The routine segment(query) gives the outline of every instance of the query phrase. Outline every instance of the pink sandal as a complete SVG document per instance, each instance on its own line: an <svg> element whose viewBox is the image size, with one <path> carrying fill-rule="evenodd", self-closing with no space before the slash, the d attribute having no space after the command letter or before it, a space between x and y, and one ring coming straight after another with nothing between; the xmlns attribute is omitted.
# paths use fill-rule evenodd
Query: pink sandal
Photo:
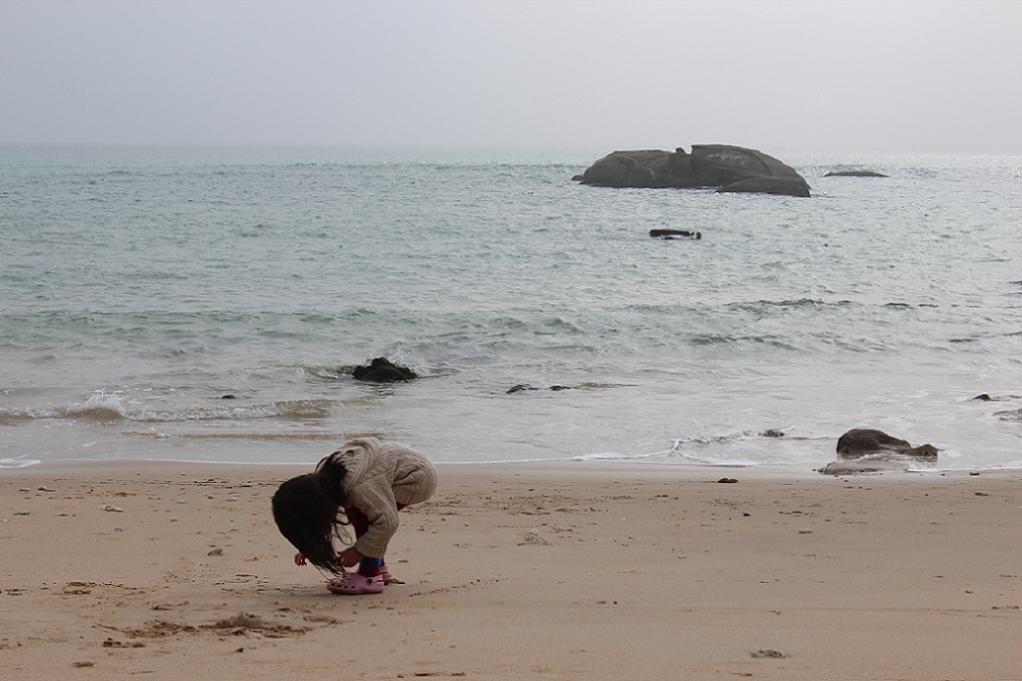
<svg viewBox="0 0 1022 681"><path fill-rule="evenodd" d="M384 581L381 576L371 577L366 577L355 572L347 572L342 577L331 579L327 584L327 589L332 593L342 595L356 595L381 593L383 591Z"/></svg>

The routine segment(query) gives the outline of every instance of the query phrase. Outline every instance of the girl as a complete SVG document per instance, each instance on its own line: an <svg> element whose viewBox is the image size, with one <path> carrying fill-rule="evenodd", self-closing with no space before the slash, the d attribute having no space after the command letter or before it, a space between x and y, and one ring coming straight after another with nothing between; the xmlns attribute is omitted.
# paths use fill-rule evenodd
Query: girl
<svg viewBox="0 0 1022 681"><path fill-rule="evenodd" d="M338 577L329 580L327 587L332 593L350 595L382 592L384 583L395 582L383 561L386 549L399 524L398 511L405 506L425 501L435 492L438 474L432 464L420 453L395 443L383 443L371 436L351 440L319 462L314 472L293 478L281 484L272 499L273 516L280 532L298 551L294 558L296 565L312 564ZM338 529L341 524L349 524L355 529L356 542L340 553L334 552L333 537L344 540ZM349 522L343 523L337 516L342 508ZM357 572L345 572L344 568L359 565Z"/></svg>

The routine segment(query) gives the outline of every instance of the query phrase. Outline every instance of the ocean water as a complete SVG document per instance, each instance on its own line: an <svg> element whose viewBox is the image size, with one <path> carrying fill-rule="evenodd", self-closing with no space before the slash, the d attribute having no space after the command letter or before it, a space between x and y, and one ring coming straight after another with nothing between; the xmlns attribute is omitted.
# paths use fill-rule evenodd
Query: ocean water
<svg viewBox="0 0 1022 681"><path fill-rule="evenodd" d="M0 161L0 466L15 467L38 461L123 458L312 463L350 435L372 433L417 447L439 462L602 460L811 470L833 459L836 437L851 427L874 427L943 449L937 468L1022 467L1022 161L1021 157L774 153L804 174L814 190L810 199L694 191L590 188L569 180L609 149L533 152L280 149L4 148ZM381 387L352 380L349 368L381 355L413 367L421 380ZM650 239L652 227L700 230L700 241ZM890 174L886 179L823 177L839 168L868 168ZM572 387L507 393L516 384Z"/></svg>

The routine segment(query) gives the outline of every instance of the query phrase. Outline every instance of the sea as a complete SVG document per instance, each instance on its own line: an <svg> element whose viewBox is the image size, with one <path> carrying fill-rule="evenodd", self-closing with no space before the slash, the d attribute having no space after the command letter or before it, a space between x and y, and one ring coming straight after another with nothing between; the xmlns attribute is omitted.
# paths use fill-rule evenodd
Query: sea
<svg viewBox="0 0 1022 681"><path fill-rule="evenodd" d="M551 150L133 147L4 147L0 149L0 467L19 468L43 462L127 459L310 465L350 437L369 434L415 446L439 464L548 461L675 465L809 474L834 459L837 437L861 426L940 448L938 463L907 466L924 472L1022 467L1022 156L767 151L795 167L812 186L812 198L719 194L710 190L616 189L582 186L571 179L611 148ZM419 379L385 386L356 381L351 369L380 355L414 369ZM650 239L651 228L699 231L702 239ZM826 177L828 171L877 170L887 178Z"/></svg>

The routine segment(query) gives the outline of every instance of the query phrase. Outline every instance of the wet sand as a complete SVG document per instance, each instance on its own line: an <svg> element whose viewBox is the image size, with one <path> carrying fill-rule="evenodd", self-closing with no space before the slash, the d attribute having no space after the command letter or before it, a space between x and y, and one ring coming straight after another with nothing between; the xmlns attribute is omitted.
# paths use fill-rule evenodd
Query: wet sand
<svg viewBox="0 0 1022 681"><path fill-rule="evenodd" d="M279 481L306 469L122 462L71 467L44 466L0 472L0 664L5 679L398 679L629 681L671 679L1019 679L1022 669L1022 473L779 478L752 478L731 470L737 484L716 483L721 471L582 463L578 465L441 466L442 486L432 502L405 511L388 559L394 575L406 581L377 596L343 597L328 594L317 571L292 565L293 549L278 535L269 513L269 498Z"/></svg>

